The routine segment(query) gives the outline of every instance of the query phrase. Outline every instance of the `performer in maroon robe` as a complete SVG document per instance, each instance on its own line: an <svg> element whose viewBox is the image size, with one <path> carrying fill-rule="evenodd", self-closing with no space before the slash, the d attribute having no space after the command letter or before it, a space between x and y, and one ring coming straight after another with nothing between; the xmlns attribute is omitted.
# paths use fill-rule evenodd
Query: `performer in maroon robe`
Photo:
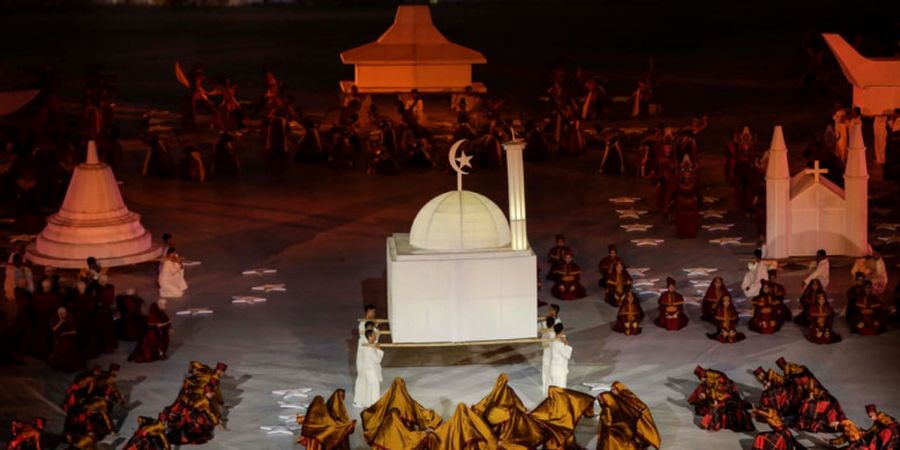
<svg viewBox="0 0 900 450"><path fill-rule="evenodd" d="M811 342L818 344L828 344L840 342L842 340L841 336L834 331L833 326L835 314L834 310L830 305L823 290L816 294L816 304L811 307L808 312L809 322L809 329L806 334L806 338Z"/></svg>
<svg viewBox="0 0 900 450"><path fill-rule="evenodd" d="M786 291L785 287L777 282L777 269L770 269L768 272L768 280L771 294L781 302L781 318L783 323L792 321L792 312L785 302L786 300Z"/></svg>
<svg viewBox="0 0 900 450"><path fill-rule="evenodd" d="M706 334L711 339L717 340L722 343L735 343L744 340L746 336L742 333L737 331L736 327L739 317L737 312L732 302L730 295L724 295L721 301L715 312L714 318L717 328L716 333Z"/></svg>
<svg viewBox="0 0 900 450"><path fill-rule="evenodd" d="M853 318L847 317L851 324L851 332L866 336L872 336L882 333L885 329L884 310L883 305L877 296L872 293L872 281L866 280L864 284L864 292L862 296L859 296L855 302L855 313Z"/></svg>
<svg viewBox="0 0 900 450"><path fill-rule="evenodd" d="M240 162L234 142L234 135L230 133L221 134L214 147L213 165L211 172L214 177L223 178L235 177L239 176L241 171Z"/></svg>
<svg viewBox="0 0 900 450"><path fill-rule="evenodd" d="M818 278L814 278L806 287L800 297L801 312L794 317L794 323L803 326L809 326L810 322L809 315L809 311L816 303L816 299L819 292L824 292L822 285Z"/></svg>
<svg viewBox="0 0 900 450"><path fill-rule="evenodd" d="M67 372L72 372L84 369L85 365L84 359L78 344L77 330L75 321L68 313L65 307L58 308L56 316L51 324L55 339L53 352L48 357L48 363L52 369Z"/></svg>
<svg viewBox="0 0 900 450"><path fill-rule="evenodd" d="M726 295L730 295L721 276L714 277L707 290L703 299L701 308L702 312L701 319L708 322L714 323L714 319L715 311L722 299Z"/></svg>
<svg viewBox="0 0 900 450"><path fill-rule="evenodd" d="M41 283L41 289L34 293L33 298L33 309L34 313L33 328L33 332L27 343L28 351L32 356L43 359L51 352L53 344L53 332L51 327L51 323L62 303L60 295L53 288L53 282L49 279L44 278Z"/></svg>
<svg viewBox="0 0 900 450"><path fill-rule="evenodd" d="M118 338L116 332L112 309L115 302L115 289L114 285L110 284L105 274L100 276L96 293L98 299L97 308L93 316L93 327L97 330L99 341L100 351L103 353L114 353L118 346Z"/></svg>
<svg viewBox="0 0 900 450"><path fill-rule="evenodd" d="M548 280L552 280L554 276L554 271L563 263L565 252L571 252L571 249L566 244L565 236L561 234L557 234L555 237L555 246L551 248L548 254L548 261L549 269L546 277Z"/></svg>
<svg viewBox="0 0 900 450"><path fill-rule="evenodd" d="M119 335L122 340L131 341L136 341L142 338L145 332L147 319L142 310L144 300L136 295L135 289L128 289L124 295L121 295L116 298L116 305L120 315L119 325Z"/></svg>
<svg viewBox="0 0 900 450"><path fill-rule="evenodd" d="M678 192L674 209L674 216L676 224L676 233L678 237L683 239L696 237L699 229L700 215L700 206L699 195L696 188L693 165L690 160L686 159L682 164L680 179L678 187Z"/></svg>
<svg viewBox="0 0 900 450"><path fill-rule="evenodd" d="M93 322L98 306L98 301L96 295L92 292L88 291L86 282L82 280L77 282L77 291L69 302L70 308L72 310L77 328L78 344L82 354L85 359L93 359L100 355L101 351L100 346L100 336L98 331Z"/></svg>
<svg viewBox="0 0 900 450"><path fill-rule="evenodd" d="M608 247L608 255L601 259L599 266L599 271L600 275L599 286L605 289L607 286L607 281L611 272L614 268L616 263L621 262L623 263L623 268L626 267L623 260L618 256L617 247L611 243Z"/></svg>
<svg viewBox="0 0 900 450"><path fill-rule="evenodd" d="M631 291L633 281L630 275L625 268L624 262L618 260L614 265L607 278L605 296L605 301L612 306L621 306L625 295Z"/></svg>
<svg viewBox="0 0 900 450"><path fill-rule="evenodd" d="M138 362L150 362L168 358L169 337L171 322L166 312L167 300L160 299L150 306L147 317L147 330L142 339L128 358L129 361Z"/></svg>
<svg viewBox="0 0 900 450"><path fill-rule="evenodd" d="M562 300L574 300L582 298L586 296L586 291L580 281L582 272L579 266L574 263L572 251L568 250L564 256L563 264L559 265L554 272L554 285L551 292L553 296Z"/></svg>
<svg viewBox="0 0 900 450"><path fill-rule="evenodd" d="M792 408L790 387L785 384L785 379L772 368L767 372L762 369L762 367L757 367L753 372L755 377L763 386L763 390L760 400L760 405L766 408L772 409L778 412L782 417L795 415L796 412Z"/></svg>
<svg viewBox="0 0 900 450"><path fill-rule="evenodd" d="M875 404L870 404L865 406L868 417L873 421L872 426L866 430L866 437L873 449L878 450L891 450L900 449L900 428L896 419L878 410Z"/></svg>
<svg viewBox="0 0 900 450"><path fill-rule="evenodd" d="M845 312L845 316L849 323L852 332L854 325L853 321L857 318L856 304L858 299L865 296L865 287L866 277L863 272L857 272L855 275L855 284L849 288L846 295L847 299Z"/></svg>
<svg viewBox="0 0 900 450"><path fill-rule="evenodd" d="M753 306L753 316L750 321L748 328L752 331L762 334L773 334L779 331L784 321L782 317L782 308L783 304L771 293L771 286L768 280L761 280L761 287L759 295L753 298L751 302Z"/></svg>
<svg viewBox="0 0 900 450"><path fill-rule="evenodd" d="M769 408L753 408L754 415L757 419L766 423L770 426L771 431L765 432L758 432L753 442L752 450L790 450L799 449L793 436L789 428L784 423L781 415L777 410Z"/></svg>
<svg viewBox="0 0 900 450"><path fill-rule="evenodd" d="M680 171L679 164L674 154L673 147L669 144L662 145L662 153L657 158L657 168L654 172L653 180L656 187L657 199L657 208L669 221L672 217L671 212L674 205L678 188L680 177L679 173Z"/></svg>
<svg viewBox="0 0 900 450"><path fill-rule="evenodd" d="M644 317L644 313L639 302L632 291L628 290L623 298L617 314L617 320L613 327L613 331L629 335L636 335L641 333L640 323Z"/></svg>
<svg viewBox="0 0 900 450"><path fill-rule="evenodd" d="M674 279L670 277L667 280L667 291L661 294L658 301L659 307L659 314L655 322L657 326L664 328L670 331L676 331L685 327L688 322L688 318L684 312L684 299L682 295L676 292L676 283Z"/></svg>

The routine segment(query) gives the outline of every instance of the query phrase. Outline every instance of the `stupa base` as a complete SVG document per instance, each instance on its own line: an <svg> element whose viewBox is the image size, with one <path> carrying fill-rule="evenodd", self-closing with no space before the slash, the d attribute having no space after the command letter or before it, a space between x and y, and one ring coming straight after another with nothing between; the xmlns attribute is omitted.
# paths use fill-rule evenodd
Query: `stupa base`
<svg viewBox="0 0 900 450"><path fill-rule="evenodd" d="M98 261L102 267L111 267L133 265L149 261L159 260L162 254L162 248L157 246L139 253L130 255L107 257L97 257ZM26 259L37 265L50 266L57 268L68 269L78 269L86 266L86 260L82 258L75 259L71 258L64 258L41 254L32 245L28 249L26 255Z"/></svg>

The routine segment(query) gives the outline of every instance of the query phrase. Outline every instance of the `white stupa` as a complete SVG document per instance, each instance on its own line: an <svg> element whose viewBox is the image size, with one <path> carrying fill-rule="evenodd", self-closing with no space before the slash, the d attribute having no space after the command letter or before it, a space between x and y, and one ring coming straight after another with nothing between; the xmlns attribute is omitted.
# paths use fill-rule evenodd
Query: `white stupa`
<svg viewBox="0 0 900 450"><path fill-rule="evenodd" d="M392 341L397 343L464 342L535 337L535 310L537 302L536 257L528 244L525 225L524 181L522 154L525 142L515 141L504 144L507 155L511 225L497 205L485 196L462 189L462 177L471 157L464 154L456 157L461 140L450 149L449 159L451 166L457 173L457 190L438 195L421 208L414 220L409 234L397 233L387 239L388 312Z"/></svg>
<svg viewBox="0 0 900 450"><path fill-rule="evenodd" d="M28 249L27 258L37 264L63 268L84 268L86 258L93 256L105 267L134 264L160 258L161 248L153 245L152 237L140 222L140 215L128 210L123 200L111 168L98 160L95 142L89 141L86 162L77 166L72 177L62 206L59 211L48 218L47 225L37 238L35 244Z"/></svg>

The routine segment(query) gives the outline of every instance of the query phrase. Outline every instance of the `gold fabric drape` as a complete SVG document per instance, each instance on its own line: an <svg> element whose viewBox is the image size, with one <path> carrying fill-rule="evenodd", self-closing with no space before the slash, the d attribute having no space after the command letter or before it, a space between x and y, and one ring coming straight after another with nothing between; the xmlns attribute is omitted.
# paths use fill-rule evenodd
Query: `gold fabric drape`
<svg viewBox="0 0 900 450"><path fill-rule="evenodd" d="M488 421L494 432L500 449L507 450L530 450L538 448L546 439L545 427L539 422L524 412L514 408L510 409L501 407L494 407L487 412Z"/></svg>
<svg viewBox="0 0 900 450"><path fill-rule="evenodd" d="M431 437L430 431L417 431L410 428L405 424L406 420L402 416L400 410L396 408L391 408L386 414L370 445L373 449L382 450L424 450L432 448L435 444Z"/></svg>
<svg viewBox="0 0 900 450"><path fill-rule="evenodd" d="M430 450L497 450L497 442L488 424L477 414L461 402L457 407L452 417L434 430L433 437L436 443Z"/></svg>
<svg viewBox="0 0 900 450"><path fill-rule="evenodd" d="M361 412L361 416L365 439L371 446L375 442L380 430L388 419L389 411L396 409L399 417L405 425L416 430L425 430L437 428L441 421L441 417L432 410L425 408L414 400L406 389L405 381L398 377L394 381L386 393L373 405Z"/></svg>
<svg viewBox="0 0 900 450"><path fill-rule="evenodd" d="M349 435L353 433L356 425L356 420L350 420L343 403L344 399L344 391L339 389L332 394L327 403L321 396L316 396L310 404L306 416L298 416L298 423L302 425L301 432L298 442L309 450L332 450L349 449Z"/></svg>
<svg viewBox="0 0 900 450"><path fill-rule="evenodd" d="M508 387L508 375L504 373L499 375L491 392L480 401L472 406L472 410L478 414L487 421L486 413L492 408L499 407L513 409L523 412L527 411L521 400L512 388Z"/></svg>
<svg viewBox="0 0 900 450"><path fill-rule="evenodd" d="M528 415L540 422L546 429L548 433L544 448L550 450L565 447L563 446L574 444L574 431L579 420L584 416L592 417L594 398L590 395L577 391L551 386L548 393L548 397Z"/></svg>
<svg viewBox="0 0 900 450"><path fill-rule="evenodd" d="M656 448L660 448L661 442L657 428L648 407L623 384L615 382L613 391L601 393L599 397L602 407L598 429L598 435L597 450L640 450L646 445L650 445Z"/></svg>

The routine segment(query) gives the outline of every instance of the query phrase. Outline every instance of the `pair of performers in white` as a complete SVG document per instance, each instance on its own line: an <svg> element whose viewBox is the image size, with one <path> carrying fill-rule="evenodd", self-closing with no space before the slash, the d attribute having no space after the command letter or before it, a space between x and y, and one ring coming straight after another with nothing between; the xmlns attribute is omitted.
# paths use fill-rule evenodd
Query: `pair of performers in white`
<svg viewBox="0 0 900 450"><path fill-rule="evenodd" d="M547 321L541 324L542 331L541 335L542 339L547 339L551 342L543 342L542 367L542 392L547 396L549 386L555 386L563 388L567 387L568 366L572 353L572 348L569 344L563 331L564 327L558 316L548 318Z"/></svg>
<svg viewBox="0 0 900 450"><path fill-rule="evenodd" d="M383 380L381 364L384 353L377 345L378 341L378 334L377 325L374 321L376 311L374 307L366 306L365 321L359 322L359 338L356 359L357 375L354 394L354 406L366 408L377 402L381 395L381 384ZM371 327L365 327L367 323L372 324Z"/></svg>

